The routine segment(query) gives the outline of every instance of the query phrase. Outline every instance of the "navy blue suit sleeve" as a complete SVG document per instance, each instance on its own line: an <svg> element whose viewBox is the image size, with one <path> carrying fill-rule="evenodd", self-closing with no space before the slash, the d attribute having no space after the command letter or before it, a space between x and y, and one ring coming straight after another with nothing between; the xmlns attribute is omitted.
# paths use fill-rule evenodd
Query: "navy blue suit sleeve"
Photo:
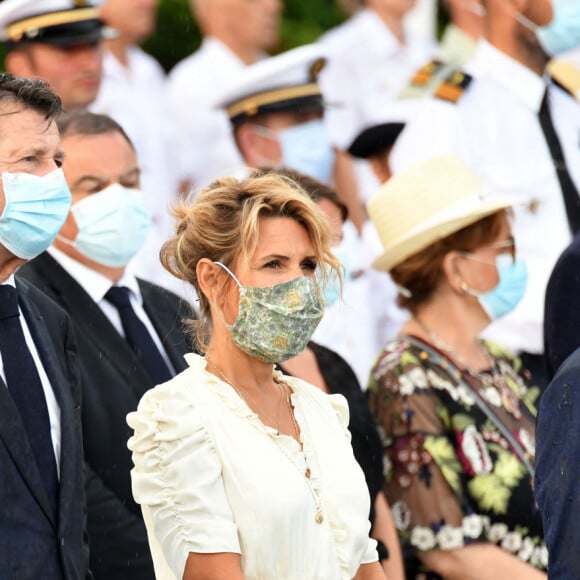
<svg viewBox="0 0 580 580"><path fill-rule="evenodd" d="M580 478L580 348L561 367L543 395L540 404L537 423L536 438L536 458L535 493L542 516L546 542L549 553L549 565L548 570L550 580L568 580L580 578L580 506L580 489L578 485Z"/></svg>
<svg viewBox="0 0 580 580"><path fill-rule="evenodd" d="M580 236L577 236L571 244L563 253L559 259L550 277L545 296L544 336L546 361L550 378L555 374L559 367L573 351L580 346Z"/></svg>

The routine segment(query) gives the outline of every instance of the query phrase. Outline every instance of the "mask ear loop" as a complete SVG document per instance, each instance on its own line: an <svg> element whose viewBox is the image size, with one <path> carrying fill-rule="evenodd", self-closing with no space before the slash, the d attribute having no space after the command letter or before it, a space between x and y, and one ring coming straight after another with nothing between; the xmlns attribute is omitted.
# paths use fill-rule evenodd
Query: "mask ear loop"
<svg viewBox="0 0 580 580"><path fill-rule="evenodd" d="M218 265L223 269L231 276L238 286L241 291L243 287L235 275L227 266L222 263L218 261L213 262Z"/></svg>
<svg viewBox="0 0 580 580"><path fill-rule="evenodd" d="M243 287L233 272L224 264L218 261L215 261L214 264L218 265L230 275L236 283L238 287L240 295L243 289ZM231 328L231 325L226 322L225 318L221 309L216 305L216 311L223 324L228 328Z"/></svg>

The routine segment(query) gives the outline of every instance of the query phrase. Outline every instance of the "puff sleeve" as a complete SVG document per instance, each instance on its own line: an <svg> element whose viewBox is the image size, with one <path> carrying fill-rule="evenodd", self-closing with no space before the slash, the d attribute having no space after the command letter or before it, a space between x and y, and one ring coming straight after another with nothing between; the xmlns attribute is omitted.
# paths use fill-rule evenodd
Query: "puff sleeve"
<svg viewBox="0 0 580 580"><path fill-rule="evenodd" d="M203 423L201 414L187 393L172 388L171 382L145 393L136 411L127 415L127 422L134 432L128 443L133 459L132 482L133 496L142 508L152 551L159 550L176 578L182 578L189 553L241 552L237 530L223 484L221 464L212 440ZM161 574L156 566L157 578Z"/></svg>

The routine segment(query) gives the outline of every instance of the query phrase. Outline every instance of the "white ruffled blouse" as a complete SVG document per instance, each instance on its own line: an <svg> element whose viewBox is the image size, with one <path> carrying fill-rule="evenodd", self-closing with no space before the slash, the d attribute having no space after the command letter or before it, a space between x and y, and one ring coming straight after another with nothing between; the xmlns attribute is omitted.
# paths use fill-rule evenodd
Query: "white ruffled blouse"
<svg viewBox="0 0 580 580"><path fill-rule="evenodd" d="M147 392L141 400L137 411L128 415L127 422L135 431L128 444L133 453L134 468L132 472L133 495L142 508L158 580L181 580L189 553L233 552L241 554L244 577L249 580L327 580L352 579L361 564L377 561L376 542L368 537L370 500L363 473L353 456L348 429L348 406L342 395L328 395L301 380L277 373L292 389L291 399L301 433L302 447L292 438L264 425L232 388L207 371L205 358L189 353L186 358L190 367L171 380ZM316 522L317 506L322 513L322 522ZM311 470L309 480L304 475L307 467Z"/></svg>

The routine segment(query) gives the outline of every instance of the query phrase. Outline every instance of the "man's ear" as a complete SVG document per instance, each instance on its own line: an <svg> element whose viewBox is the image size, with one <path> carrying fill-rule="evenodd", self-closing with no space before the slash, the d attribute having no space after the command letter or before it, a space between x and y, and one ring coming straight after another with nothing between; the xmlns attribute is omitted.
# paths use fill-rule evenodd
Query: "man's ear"
<svg viewBox="0 0 580 580"><path fill-rule="evenodd" d="M258 137L250 123L244 123L236 129L235 136L236 142L243 158L247 165L251 167L259 167L259 161L260 155Z"/></svg>
<svg viewBox="0 0 580 580"><path fill-rule="evenodd" d="M12 49L5 55L5 66L6 70L15 76L32 77L35 72L30 54L28 54L25 50L17 49Z"/></svg>
<svg viewBox="0 0 580 580"><path fill-rule="evenodd" d="M388 149L375 155L371 156L368 160L372 170L380 183L383 184L391 178L392 174L389 163L389 157L393 147L389 147Z"/></svg>

